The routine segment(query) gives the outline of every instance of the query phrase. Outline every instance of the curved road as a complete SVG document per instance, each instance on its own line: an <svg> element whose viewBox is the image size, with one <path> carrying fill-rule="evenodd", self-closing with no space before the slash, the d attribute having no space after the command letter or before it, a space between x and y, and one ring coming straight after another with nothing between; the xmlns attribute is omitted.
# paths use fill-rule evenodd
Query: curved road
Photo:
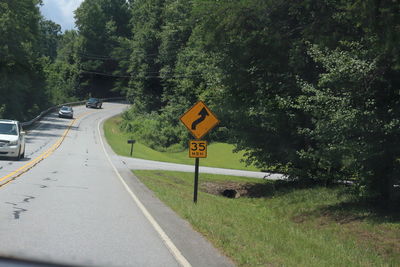
<svg viewBox="0 0 400 267"><path fill-rule="evenodd" d="M122 112L127 106L122 104L104 103L103 109L96 110L74 107L76 120L60 119L54 114L47 116L27 136L26 159L18 162L0 159L0 256L16 257L57 263L92 266L232 266L231 262L210 245L204 238L191 229L189 225L163 204L140 182L103 141L101 123L104 119Z"/></svg>

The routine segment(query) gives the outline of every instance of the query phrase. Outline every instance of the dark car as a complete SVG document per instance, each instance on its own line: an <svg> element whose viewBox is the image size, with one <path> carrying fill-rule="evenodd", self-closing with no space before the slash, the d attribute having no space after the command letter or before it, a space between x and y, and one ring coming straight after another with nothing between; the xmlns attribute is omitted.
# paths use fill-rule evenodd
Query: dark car
<svg viewBox="0 0 400 267"><path fill-rule="evenodd" d="M66 106L62 106L59 111L59 113L58 113L60 118L71 118L72 120L73 116L73 111L72 107Z"/></svg>
<svg viewBox="0 0 400 267"><path fill-rule="evenodd" d="M89 107L92 108L101 108L102 106L102 101L100 99L96 98L90 98L86 103L86 107L89 108Z"/></svg>

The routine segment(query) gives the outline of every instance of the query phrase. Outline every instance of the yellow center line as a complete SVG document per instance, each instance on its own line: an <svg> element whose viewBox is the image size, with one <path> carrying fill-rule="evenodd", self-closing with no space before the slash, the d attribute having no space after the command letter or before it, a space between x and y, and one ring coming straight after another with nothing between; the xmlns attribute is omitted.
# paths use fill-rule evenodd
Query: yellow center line
<svg viewBox="0 0 400 267"><path fill-rule="evenodd" d="M95 112L93 111L89 112L86 112L76 118L69 124L67 128L59 139L48 149L37 157L21 167L16 170L5 176L0 178L0 182L5 181L3 180L9 179L9 180L0 185L0 187L5 185L6 184L7 184L29 170L40 162L45 159L53 153L62 143L66 137L74 123L81 118L89 114Z"/></svg>

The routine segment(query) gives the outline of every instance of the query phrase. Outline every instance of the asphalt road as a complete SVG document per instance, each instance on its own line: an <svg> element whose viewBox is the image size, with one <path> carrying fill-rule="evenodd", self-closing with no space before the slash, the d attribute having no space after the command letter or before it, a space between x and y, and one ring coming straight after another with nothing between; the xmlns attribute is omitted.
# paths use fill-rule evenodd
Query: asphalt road
<svg viewBox="0 0 400 267"><path fill-rule="evenodd" d="M104 119L119 113L127 106L120 104L104 103L102 110L96 110L79 107L74 108L76 120L60 119L54 114L49 115L34 129L27 134L26 159L18 162L0 159L0 255L59 263L89 266L228 266L233 264L215 249L200 235L191 229L190 225L163 204L146 188L136 178L103 141L101 128L101 123Z"/></svg>

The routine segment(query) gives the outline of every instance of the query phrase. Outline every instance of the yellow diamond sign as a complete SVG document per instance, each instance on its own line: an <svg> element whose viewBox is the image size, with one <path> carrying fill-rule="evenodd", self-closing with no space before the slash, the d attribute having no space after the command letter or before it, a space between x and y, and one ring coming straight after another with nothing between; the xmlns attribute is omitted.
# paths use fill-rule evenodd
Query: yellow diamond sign
<svg viewBox="0 0 400 267"><path fill-rule="evenodd" d="M209 108L206 106L204 102L199 101L191 108L184 114L180 117L181 122L183 123L196 139L200 139L219 123L219 121Z"/></svg>

